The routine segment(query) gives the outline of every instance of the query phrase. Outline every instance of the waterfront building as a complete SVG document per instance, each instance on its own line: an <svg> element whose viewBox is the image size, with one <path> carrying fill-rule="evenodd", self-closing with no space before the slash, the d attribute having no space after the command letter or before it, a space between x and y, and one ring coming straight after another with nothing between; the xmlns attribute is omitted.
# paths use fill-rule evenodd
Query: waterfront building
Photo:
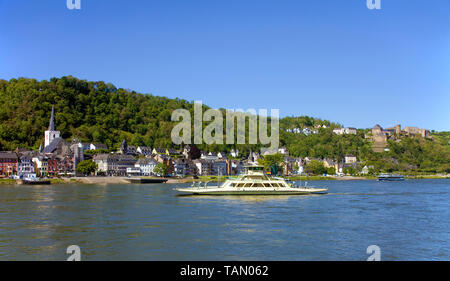
<svg viewBox="0 0 450 281"><path fill-rule="evenodd" d="M63 176L71 175L75 175L76 165L80 162L75 161L74 157L71 155L66 155L62 156L58 156L58 175L65 175Z"/></svg>
<svg viewBox="0 0 450 281"><path fill-rule="evenodd" d="M47 159L47 172L49 176L56 176L58 173L59 161L58 157L54 157L56 156Z"/></svg>
<svg viewBox="0 0 450 281"><path fill-rule="evenodd" d="M18 157L16 153L10 152L0 152L0 175L13 175L17 173L18 167Z"/></svg>
<svg viewBox="0 0 450 281"><path fill-rule="evenodd" d="M127 167L126 170L126 174L129 176L141 176L142 174L142 172L140 168L134 167Z"/></svg>
<svg viewBox="0 0 450 281"><path fill-rule="evenodd" d="M196 172L197 170L198 175L204 176L207 175L211 175L212 171L212 161L208 161L203 159L197 159L193 161L193 162L196 167Z"/></svg>
<svg viewBox="0 0 450 281"><path fill-rule="evenodd" d="M37 175L40 176L46 176L48 173L48 162L47 164L48 157L47 157L43 155L40 155L33 157L32 160L35 166L35 170Z"/></svg>
<svg viewBox="0 0 450 281"><path fill-rule="evenodd" d="M84 156L84 151L82 143L73 143L71 147L71 148L73 152L73 170L75 171L78 164L79 163L85 159Z"/></svg>
<svg viewBox="0 0 450 281"><path fill-rule="evenodd" d="M146 158L142 158L138 159L134 166L136 167L134 168L139 168L140 170L141 175L146 176L154 175L153 174L153 170L157 164L157 163L153 158L147 157Z"/></svg>
<svg viewBox="0 0 450 281"><path fill-rule="evenodd" d="M119 176L123 176L127 175L127 168L134 168L136 160L132 155L124 154L98 154L93 157L93 160L98 166L97 172L102 173L109 175Z"/></svg>
<svg viewBox="0 0 450 281"><path fill-rule="evenodd" d="M174 171L174 175L177 176L183 176L187 175L192 174L191 168L187 160L185 159L176 159L173 163Z"/></svg>
<svg viewBox="0 0 450 281"><path fill-rule="evenodd" d="M227 175L227 165L226 161L222 160L217 160L219 161L212 161L211 170L211 174L214 175Z"/></svg>
<svg viewBox="0 0 450 281"><path fill-rule="evenodd" d="M24 176L35 173L34 168L34 164L32 161L31 157L28 155L24 155L19 158L17 173L18 176Z"/></svg>

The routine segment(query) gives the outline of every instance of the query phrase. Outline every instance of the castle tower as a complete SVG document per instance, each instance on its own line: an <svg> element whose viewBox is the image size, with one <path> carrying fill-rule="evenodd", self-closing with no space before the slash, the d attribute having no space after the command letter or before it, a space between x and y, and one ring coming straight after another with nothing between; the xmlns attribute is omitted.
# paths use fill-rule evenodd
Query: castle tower
<svg viewBox="0 0 450 281"><path fill-rule="evenodd" d="M50 119L49 124L48 130L46 131L45 132L45 143L44 147L46 147L55 139L60 137L60 132L55 130L55 120L54 111L54 107L52 104L52 110Z"/></svg>

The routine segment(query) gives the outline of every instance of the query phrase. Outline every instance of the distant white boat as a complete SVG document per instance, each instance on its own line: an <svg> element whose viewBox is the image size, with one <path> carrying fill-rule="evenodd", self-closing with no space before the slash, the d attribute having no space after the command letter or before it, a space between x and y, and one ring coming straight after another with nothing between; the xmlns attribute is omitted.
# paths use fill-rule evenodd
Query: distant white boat
<svg viewBox="0 0 450 281"><path fill-rule="evenodd" d="M403 175L393 174L387 174L383 173L385 174L380 174L378 178L379 181L402 181L404 180L404 176Z"/></svg>
<svg viewBox="0 0 450 281"><path fill-rule="evenodd" d="M208 186L207 183L203 186L199 185L194 187L194 185L190 188L175 188L176 191L190 194L205 195L296 195L319 194L327 193L328 189L322 188L316 188L304 186L296 186L293 184L289 184L282 178L272 178L267 176L264 172L264 166L246 166L246 170L245 174L236 179L229 179L219 186Z"/></svg>

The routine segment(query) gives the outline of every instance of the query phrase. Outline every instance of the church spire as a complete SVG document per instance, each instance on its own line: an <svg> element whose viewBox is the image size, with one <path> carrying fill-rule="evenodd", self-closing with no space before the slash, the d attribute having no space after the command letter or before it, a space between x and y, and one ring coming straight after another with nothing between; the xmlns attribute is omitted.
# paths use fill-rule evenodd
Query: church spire
<svg viewBox="0 0 450 281"><path fill-rule="evenodd" d="M55 124L54 109L54 105L52 105L52 109L49 125L48 130L51 131L55 131Z"/></svg>

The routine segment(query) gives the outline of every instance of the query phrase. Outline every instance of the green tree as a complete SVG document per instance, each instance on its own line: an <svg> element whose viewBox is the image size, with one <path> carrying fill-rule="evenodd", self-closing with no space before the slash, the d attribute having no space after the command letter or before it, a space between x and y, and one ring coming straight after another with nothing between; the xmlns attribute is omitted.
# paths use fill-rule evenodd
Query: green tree
<svg viewBox="0 0 450 281"><path fill-rule="evenodd" d="M265 170L269 171L273 174L277 174L279 171L283 171L281 167L284 161L284 155L277 153L278 154L267 155L263 156L263 158L258 159L258 164L263 165Z"/></svg>
<svg viewBox="0 0 450 281"><path fill-rule="evenodd" d="M76 168L76 172L80 174L87 175L94 173L97 170L98 166L94 161L90 160L84 160L79 163L78 164Z"/></svg>
<svg viewBox="0 0 450 281"><path fill-rule="evenodd" d="M153 172L154 173L160 176L166 176L168 171L168 170L167 166L162 163L159 163L154 167Z"/></svg>
<svg viewBox="0 0 450 281"><path fill-rule="evenodd" d="M316 160L311 160L306 166L305 170L308 174L309 173L316 175L321 175L327 173L327 169L324 165L323 162Z"/></svg>
<svg viewBox="0 0 450 281"><path fill-rule="evenodd" d="M331 167L327 168L327 173L328 175L332 175L336 174L336 170L335 167Z"/></svg>

